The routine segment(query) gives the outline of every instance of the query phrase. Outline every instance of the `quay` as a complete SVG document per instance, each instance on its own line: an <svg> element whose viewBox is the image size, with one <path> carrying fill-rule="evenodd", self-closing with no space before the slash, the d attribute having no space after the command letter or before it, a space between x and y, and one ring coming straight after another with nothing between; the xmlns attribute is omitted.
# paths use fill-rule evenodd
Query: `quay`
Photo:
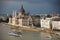
<svg viewBox="0 0 60 40"><path fill-rule="evenodd" d="M10 28L14 26L10 26L7 24L6 23L0 23L0 37L4 37L0 39L0 40L29 40L30 39L30 40L40 40L41 39L41 40L48 40L49 39L49 40L59 40L60 39L60 36L58 35L47 33L46 32L38 32L33 30L32 31L26 30L26 29L25 30L21 31L22 34L22 37L9 36L9 34L8 33L12 31ZM27 28L28 29L28 28ZM14 30L14 29L13 30ZM26 30L26 31L25 30ZM44 39L43 39L44 38Z"/></svg>
<svg viewBox="0 0 60 40"><path fill-rule="evenodd" d="M53 30L49 29L41 28L33 27L27 28L29 27L19 27L10 25L6 23L0 23L0 25L9 27L10 28L13 30L22 31L33 31L40 32L44 32L52 34L56 34L55 33Z"/></svg>

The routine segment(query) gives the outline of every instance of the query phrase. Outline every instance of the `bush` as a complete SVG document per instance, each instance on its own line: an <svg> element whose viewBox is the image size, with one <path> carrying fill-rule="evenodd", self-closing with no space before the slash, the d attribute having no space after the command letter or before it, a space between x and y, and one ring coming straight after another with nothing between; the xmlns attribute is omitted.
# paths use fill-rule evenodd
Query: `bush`
<svg viewBox="0 0 60 40"><path fill-rule="evenodd" d="M33 23L34 26L39 27L40 27L40 23Z"/></svg>

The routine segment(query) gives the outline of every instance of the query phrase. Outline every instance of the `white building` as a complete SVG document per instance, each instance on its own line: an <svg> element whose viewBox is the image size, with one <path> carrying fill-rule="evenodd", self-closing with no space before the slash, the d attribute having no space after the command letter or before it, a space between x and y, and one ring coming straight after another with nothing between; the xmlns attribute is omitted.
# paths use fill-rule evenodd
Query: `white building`
<svg viewBox="0 0 60 40"><path fill-rule="evenodd" d="M50 29L51 27L51 18L44 18L46 19L41 19L40 21L42 29L43 28L45 28Z"/></svg>
<svg viewBox="0 0 60 40"><path fill-rule="evenodd" d="M59 30L60 30L60 17L53 17L52 20L52 29Z"/></svg>
<svg viewBox="0 0 60 40"><path fill-rule="evenodd" d="M60 30L60 21L52 21L52 29Z"/></svg>
<svg viewBox="0 0 60 40"><path fill-rule="evenodd" d="M29 13L25 13L25 9L24 11L23 5L22 5L20 10L18 12L14 11L13 12L12 16L10 17L9 18L9 23L8 24L16 26L25 27L33 25L32 24L32 19Z"/></svg>
<svg viewBox="0 0 60 40"><path fill-rule="evenodd" d="M41 27L44 28L52 29L53 31L53 29L58 30L60 30L60 17L56 16L55 16L51 18L47 18L43 19L45 18L41 19L40 18Z"/></svg>

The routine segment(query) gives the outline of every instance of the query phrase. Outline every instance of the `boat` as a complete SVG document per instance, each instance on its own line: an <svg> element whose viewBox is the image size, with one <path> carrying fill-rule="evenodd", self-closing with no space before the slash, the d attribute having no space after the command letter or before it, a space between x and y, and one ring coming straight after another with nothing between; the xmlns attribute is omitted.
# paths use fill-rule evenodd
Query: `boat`
<svg viewBox="0 0 60 40"><path fill-rule="evenodd" d="M52 38L52 36L51 35L47 35L46 38Z"/></svg>
<svg viewBox="0 0 60 40"><path fill-rule="evenodd" d="M9 32L10 37L11 36L20 37L22 36L22 33L20 32L14 31L13 31Z"/></svg>
<svg viewBox="0 0 60 40"><path fill-rule="evenodd" d="M51 36L47 36L47 38L53 38Z"/></svg>
<svg viewBox="0 0 60 40"><path fill-rule="evenodd" d="M60 33L58 32L54 33L59 36L60 36Z"/></svg>

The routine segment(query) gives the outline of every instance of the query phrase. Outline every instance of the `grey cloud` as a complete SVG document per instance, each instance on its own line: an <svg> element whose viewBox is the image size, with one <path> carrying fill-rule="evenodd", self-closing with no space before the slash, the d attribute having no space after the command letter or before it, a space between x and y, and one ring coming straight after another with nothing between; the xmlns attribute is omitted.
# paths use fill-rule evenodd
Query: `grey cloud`
<svg viewBox="0 0 60 40"><path fill-rule="evenodd" d="M32 3L39 3L47 1L48 2L57 2L55 1L60 2L59 0L0 0L1 1L26 1Z"/></svg>

